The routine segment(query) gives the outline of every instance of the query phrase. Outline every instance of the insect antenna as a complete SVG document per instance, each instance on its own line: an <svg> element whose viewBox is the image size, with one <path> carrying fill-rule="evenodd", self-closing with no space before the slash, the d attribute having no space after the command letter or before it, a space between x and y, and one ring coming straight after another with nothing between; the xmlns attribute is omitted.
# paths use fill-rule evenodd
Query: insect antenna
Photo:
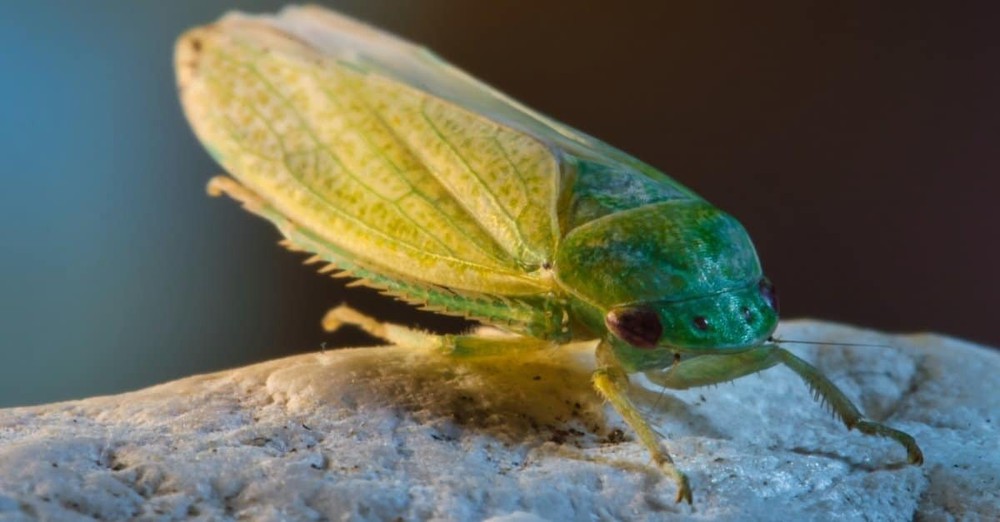
<svg viewBox="0 0 1000 522"><path fill-rule="evenodd" d="M893 346L886 344L862 343L834 342L808 341L798 340L782 339L771 337L766 341L777 343L789 343L813 345L840 346L871 347L890 348Z"/></svg>
<svg viewBox="0 0 1000 522"><path fill-rule="evenodd" d="M651 406L651 411L658 411L660 404L666 395L667 393L667 389L665 386L661 386L657 385L659 392L654 402ZM673 365L677 365L680 361L681 357L679 353L674 353Z"/></svg>
<svg viewBox="0 0 1000 522"><path fill-rule="evenodd" d="M665 396L667 391L667 388L663 386L659 386L659 391L655 400L651 407L651 411L658 411L660 404Z"/></svg>

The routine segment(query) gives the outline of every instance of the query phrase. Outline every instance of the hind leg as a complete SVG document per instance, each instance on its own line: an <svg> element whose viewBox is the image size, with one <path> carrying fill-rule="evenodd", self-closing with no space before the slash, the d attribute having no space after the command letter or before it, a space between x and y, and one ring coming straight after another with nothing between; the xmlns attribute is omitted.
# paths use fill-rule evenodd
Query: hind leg
<svg viewBox="0 0 1000 522"><path fill-rule="evenodd" d="M332 332L344 325L352 325L373 336L398 346L415 349L426 349L437 350L447 355L457 357L484 357L506 355L517 353L533 352L554 347L552 342L534 338L514 335L439 335L391 323L381 322L346 305L340 305L327 312L322 321L325 331Z"/></svg>

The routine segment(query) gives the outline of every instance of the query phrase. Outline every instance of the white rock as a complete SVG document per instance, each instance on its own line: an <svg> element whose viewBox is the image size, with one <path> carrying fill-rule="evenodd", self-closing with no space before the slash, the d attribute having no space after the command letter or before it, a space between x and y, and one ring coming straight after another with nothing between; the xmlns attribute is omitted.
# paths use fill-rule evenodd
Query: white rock
<svg viewBox="0 0 1000 522"><path fill-rule="evenodd" d="M633 396L664 436L680 468L690 473L695 505L674 504L675 485L656 471L621 419L598 399L588 383L593 359L588 346L565 347L533 357L462 360L392 347L338 350L292 357L214 374L197 376L122 395L0 411L0 520L101 520L140 519L363 520L652 520L857 519L1000 520L1000 396L997 392L1000 353L937 335L892 336L820 322L785 322L778 336L797 339L890 344L891 348L794 346L795 352L817 365L875 418L915 435L927 458L923 467L904 466L905 453L895 443L849 432L812 400L806 387L787 369L777 368L713 388L666 394L636 385Z"/></svg>

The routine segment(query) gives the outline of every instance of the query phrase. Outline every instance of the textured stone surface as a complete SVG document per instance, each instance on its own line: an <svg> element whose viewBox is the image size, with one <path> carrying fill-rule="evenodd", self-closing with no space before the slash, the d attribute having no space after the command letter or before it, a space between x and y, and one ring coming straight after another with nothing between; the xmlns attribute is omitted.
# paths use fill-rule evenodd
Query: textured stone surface
<svg viewBox="0 0 1000 522"><path fill-rule="evenodd" d="M912 433L922 446L927 461L923 467L901 465L905 453L893 443L848 432L818 406L794 374L781 367L717 387L664 395L637 380L633 396L666 438L679 466L691 475L695 506L673 504L674 484L657 473L622 421L593 394L587 379L593 356L586 345L515 359L455 360L424 352L387 348L346 349L292 357L214 374L197 376L126 394L26 408L0 410L0 520L177 519L404 519L507 520L633 519L724 520L824 518L903 520L1000 519L1000 395L996 394L1000 357L996 352L936 335L892 336L825 323L800 321L784 323L778 337L824 341L885 343L891 348L794 346L793 351L817 365L875 418Z"/></svg>

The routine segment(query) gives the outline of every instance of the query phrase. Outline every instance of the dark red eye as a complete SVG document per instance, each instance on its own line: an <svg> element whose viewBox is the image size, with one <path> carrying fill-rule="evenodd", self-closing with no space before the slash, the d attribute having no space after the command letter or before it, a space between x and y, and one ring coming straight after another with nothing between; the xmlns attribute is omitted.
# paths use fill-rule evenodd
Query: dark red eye
<svg viewBox="0 0 1000 522"><path fill-rule="evenodd" d="M702 331L707 331L709 328L709 321L705 317L701 316L695 316L692 321L696 328Z"/></svg>
<svg viewBox="0 0 1000 522"><path fill-rule="evenodd" d="M610 310L605 319L606 325L613 334L633 346L640 348L651 348L656 346L662 334L663 329L658 315L655 311L641 307L629 307Z"/></svg>
<svg viewBox="0 0 1000 522"><path fill-rule="evenodd" d="M774 310L776 314L779 313L779 301L777 292L774 286L766 276L759 283L759 292L766 303Z"/></svg>

